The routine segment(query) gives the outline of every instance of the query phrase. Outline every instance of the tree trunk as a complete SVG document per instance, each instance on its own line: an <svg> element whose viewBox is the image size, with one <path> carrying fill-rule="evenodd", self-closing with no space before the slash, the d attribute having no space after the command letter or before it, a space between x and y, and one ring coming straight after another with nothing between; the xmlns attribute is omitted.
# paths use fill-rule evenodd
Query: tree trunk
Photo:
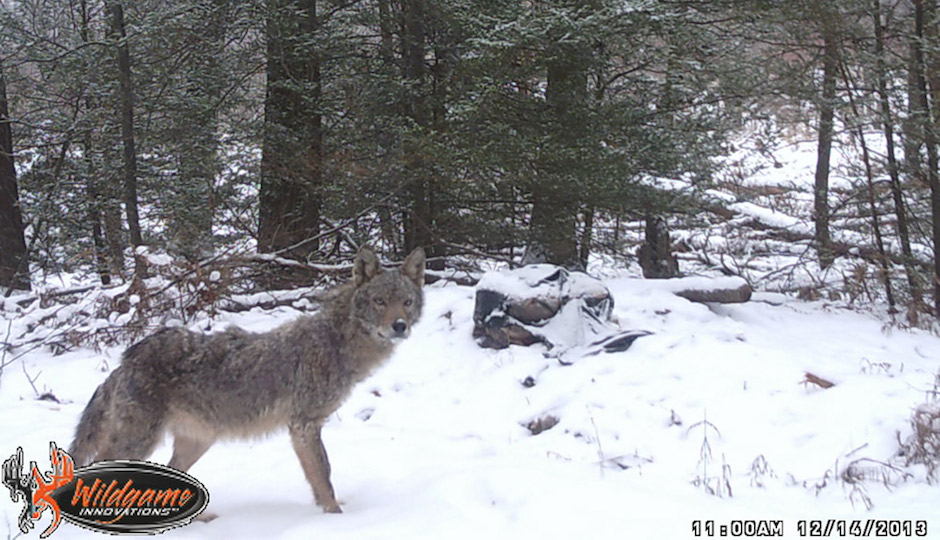
<svg viewBox="0 0 940 540"><path fill-rule="evenodd" d="M522 265L546 263L559 265L572 270L583 270L576 240L577 205L556 186L548 185L548 182L539 182L533 188L533 201L529 227L529 238L522 261Z"/></svg>
<svg viewBox="0 0 940 540"><path fill-rule="evenodd" d="M320 30L316 0L269 0L266 29L267 49L267 79L259 204L258 249L262 252L271 252L303 261L319 249L318 235L322 201L323 125L321 110L321 55L318 41Z"/></svg>
<svg viewBox="0 0 940 540"><path fill-rule="evenodd" d="M903 255L907 261L913 261L913 256L911 248L907 215L900 178L899 167L895 152L894 129L894 121L890 106L885 73L884 48L884 30L882 25L880 0L872 0L873 8L873 24L875 31L875 51L876 67L875 74L877 91L887 149L887 166L890 179L891 191L897 219L897 231ZM915 271L912 265L908 262L905 266L911 296L916 304L920 301L920 289ZM863 145L865 139L860 139ZM862 137L861 130L858 135Z"/></svg>
<svg viewBox="0 0 940 540"><path fill-rule="evenodd" d="M18 190L14 160L12 133L4 72L0 65L0 286L15 289L30 290L27 246L25 242L24 227L18 196Z"/></svg>
<svg viewBox="0 0 940 540"><path fill-rule="evenodd" d="M827 268L834 261L829 228L829 205L828 201L829 187L830 160L833 135L833 124L836 94L836 79L839 62L839 53L835 32L826 25L823 32L824 47L823 58L823 72L822 91L819 106L819 116L817 158L815 174L814 198L815 240L821 268Z"/></svg>
<svg viewBox="0 0 940 540"><path fill-rule="evenodd" d="M863 156L863 161L866 172L866 176L868 183L868 201L871 214L872 226L878 252L880 256L881 273L882 281L884 287L889 308L889 313L894 313L896 304L890 279L890 267L888 258L886 254L879 219L879 215L876 202L873 175L870 157L863 130L860 125L857 129L857 136L859 140Z"/></svg>
<svg viewBox="0 0 940 540"><path fill-rule="evenodd" d="M84 163L86 206L87 219L92 238L95 260L100 280L103 285L110 285L113 275L120 277L123 273L122 249L117 250L119 255L115 260L109 257L108 243L102 226L105 214L99 176L100 170L96 161L96 148L94 131L89 124L85 129L82 139L82 152ZM92 42L90 16L86 0L80 0L80 35L84 44ZM84 99L86 114L91 114L96 108L96 100L86 93Z"/></svg>
<svg viewBox="0 0 940 540"><path fill-rule="evenodd" d="M137 166L134 127L134 95L129 48L126 35L123 6L121 2L113 1L107 5L111 15L111 29L113 39L117 40L117 50L121 132L123 155L123 190L125 209L131 245L134 249L135 273L142 277L146 272L143 260L137 255L136 248L143 244L138 211L137 178Z"/></svg>
<svg viewBox="0 0 940 540"><path fill-rule="evenodd" d="M193 51L186 75L186 91L177 107L175 118L177 138L178 179L173 184L174 194L170 202L168 230L169 248L193 262L206 257L212 253L212 226L215 209L215 182L219 169L217 129L218 125L217 104L222 97L225 76L220 58L224 55L227 12L231 3L227 0L212 0L206 3L208 10L203 14L197 15L201 34L196 44L201 49Z"/></svg>
<svg viewBox="0 0 940 540"><path fill-rule="evenodd" d="M99 201L101 196L93 177L94 167L91 159L86 159L86 169L89 174L86 185L86 203L88 224L91 231L96 266L102 285L109 285L111 281L111 274L107 257L107 252L102 225L103 219ZM83 147L83 151L88 152L92 147L86 136L86 141Z"/></svg>
<svg viewBox="0 0 940 540"><path fill-rule="evenodd" d="M380 48L379 57L385 66L391 66L393 59L393 37L391 9L389 4L391 0L377 0L379 16L380 40Z"/></svg>
<svg viewBox="0 0 940 540"><path fill-rule="evenodd" d="M582 212L583 220L583 226L580 237L579 248L579 257L582 267L587 269L593 235L594 220L595 216L595 211L593 206L586 206Z"/></svg>
<svg viewBox="0 0 940 540"><path fill-rule="evenodd" d="M926 70L927 55L924 49L928 16L924 0L914 0L915 34L915 59L914 64L916 85L918 92L917 99L918 103L917 116L927 153L926 176L931 195L932 225L932 236L934 247L934 270L932 290L936 316L940 317L940 248L940 178L938 171L938 163L937 140L931 111L930 94L928 88Z"/></svg>
<svg viewBox="0 0 940 540"><path fill-rule="evenodd" d="M424 157L424 139L432 127L432 119L428 75L425 59L427 51L427 14L424 0L403 0L402 5L402 25L401 42L403 73L406 88L403 103L404 114L415 126L410 133L406 133L403 149L406 161L405 170L408 198L408 213L405 223L405 253L417 247L425 247L429 257L436 256L434 232L435 217L433 212L434 184L429 164Z"/></svg>
<svg viewBox="0 0 940 540"><path fill-rule="evenodd" d="M639 249L638 258L645 278L652 279L661 279L679 277L678 261L672 252L671 242L666 222L664 218L660 216L646 215L645 238Z"/></svg>
<svg viewBox="0 0 940 540"><path fill-rule="evenodd" d="M539 180L532 185L532 211L529 229L529 238L522 264L541 263L555 264L574 270L584 270L577 243L577 214L582 205L578 186L582 165L575 149L581 136L578 114L585 104L587 96L587 71L590 52L582 43L563 43L560 39L548 49L546 101L548 106L548 140L552 141L553 150L543 153Z"/></svg>
<svg viewBox="0 0 940 540"><path fill-rule="evenodd" d="M113 276L124 276L124 252L126 245L126 238L122 225L121 212L117 193L108 194L106 188L104 196L100 199L103 212L103 223L105 243L107 247L109 267Z"/></svg>
<svg viewBox="0 0 940 540"><path fill-rule="evenodd" d="M928 0L925 9L925 17L924 38L926 46L925 63L925 72L927 76L927 82L930 87L931 97L933 136L934 143L940 142L937 137L937 126L940 126L940 88L940 7L937 0Z"/></svg>
<svg viewBox="0 0 940 540"><path fill-rule="evenodd" d="M862 158L867 180L867 196L869 208L871 215L872 228L879 257L879 264L881 268L881 276L889 308L889 313L896 313L895 307L896 303L890 278L890 261L885 251L874 187L874 175L869 151L861 122L861 118L850 89L848 93L856 125L856 133L862 153ZM908 273L912 271L912 267L907 269Z"/></svg>
<svg viewBox="0 0 940 540"><path fill-rule="evenodd" d="M867 196L873 232L879 257L878 262L881 272L882 283L885 289L886 297L889 307L889 313L896 313L896 302L890 278L891 262L885 249L874 185L874 176L869 149L864 133L863 120L854 97L857 87L852 78L849 71L843 63L842 73L848 88L847 95L853 116L852 122L855 126L855 133L862 151L862 158L867 180ZM880 6L876 6L875 17L876 25L880 20ZM914 269L906 263L906 270L910 279ZM883 72L879 72L875 78L883 79ZM880 35L881 30L876 30L876 35ZM876 44L876 52L880 52Z"/></svg>
<svg viewBox="0 0 940 540"><path fill-rule="evenodd" d="M187 144L180 148L178 156L178 176L172 186L174 193L170 205L168 231L168 247L171 252L181 255L192 262L210 256L212 249L212 226L215 208L214 195L214 184L218 169L217 149L218 141L215 134L216 120L212 112L205 110L191 112L195 121L189 124L188 131L183 138Z"/></svg>

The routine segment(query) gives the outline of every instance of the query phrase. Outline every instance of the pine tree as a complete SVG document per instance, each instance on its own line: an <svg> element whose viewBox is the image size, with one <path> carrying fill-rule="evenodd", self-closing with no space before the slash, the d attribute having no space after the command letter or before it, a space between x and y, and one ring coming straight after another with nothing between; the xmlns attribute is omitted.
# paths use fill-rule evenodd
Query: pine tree
<svg viewBox="0 0 940 540"><path fill-rule="evenodd" d="M578 268L590 252L591 227L599 214L641 216L663 209L669 198L649 193L643 178L686 175L704 182L713 168L709 156L719 152L741 96L754 81L742 75L740 58L731 58L737 40L714 43L715 33L735 34L714 21L737 21L718 3L702 3L696 8L658 1L630 9L617 2L570 3L560 1L532 3L481 3L477 10L474 38L470 39L476 59L469 68L477 78L475 87L459 105L460 120L470 127L459 130L471 136L461 141L467 166L478 173L480 186L496 188L487 198L520 197L528 224L526 262L545 261Z"/></svg>
<svg viewBox="0 0 940 540"><path fill-rule="evenodd" d="M276 253L301 260L318 249L319 243L317 238L322 204L323 160L323 130L321 72L321 52L318 48L322 38L316 0L269 0L267 4L267 20L265 25L267 78L259 208L258 246L260 251Z"/></svg>

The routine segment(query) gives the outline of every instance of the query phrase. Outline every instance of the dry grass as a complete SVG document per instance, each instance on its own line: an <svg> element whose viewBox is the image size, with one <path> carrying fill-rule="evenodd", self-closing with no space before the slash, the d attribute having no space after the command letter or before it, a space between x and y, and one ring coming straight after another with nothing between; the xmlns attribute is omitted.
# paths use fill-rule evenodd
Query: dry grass
<svg viewBox="0 0 940 540"><path fill-rule="evenodd" d="M926 467L928 483L940 482L940 401L928 401L917 406L911 416L911 425L913 429L913 433L906 443L902 444L902 453L906 460L906 464L922 464Z"/></svg>

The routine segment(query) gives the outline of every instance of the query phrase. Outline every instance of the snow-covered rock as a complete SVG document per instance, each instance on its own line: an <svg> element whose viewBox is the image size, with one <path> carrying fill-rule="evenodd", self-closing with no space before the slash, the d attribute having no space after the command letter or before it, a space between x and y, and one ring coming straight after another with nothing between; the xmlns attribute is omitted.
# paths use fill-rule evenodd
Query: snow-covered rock
<svg viewBox="0 0 940 540"><path fill-rule="evenodd" d="M582 272L571 272L555 265L537 264L518 269L484 274L477 286L474 313L474 336L481 347L501 349L513 344L520 345L544 344L556 354L573 348L610 342L621 329L609 319L613 308L613 299L607 287L600 281Z"/></svg>

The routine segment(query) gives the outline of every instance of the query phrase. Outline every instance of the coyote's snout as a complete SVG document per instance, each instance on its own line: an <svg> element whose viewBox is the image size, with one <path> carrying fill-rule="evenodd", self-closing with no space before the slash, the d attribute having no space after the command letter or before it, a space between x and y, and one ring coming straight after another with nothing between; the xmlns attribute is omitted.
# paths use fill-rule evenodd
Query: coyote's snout
<svg viewBox="0 0 940 540"><path fill-rule="evenodd" d="M161 330L125 350L121 365L99 386L82 414L70 452L79 467L93 460L146 459L167 430L174 435L174 451L169 466L185 471L195 463L217 439L253 437L287 425L295 449L318 504L328 512L340 512L330 480L330 465L321 438L321 427L356 385L391 354L395 343L409 335L422 310L425 256L420 247L409 255L398 270L382 271L375 253L366 247L355 257L352 281L336 290L318 314L302 317L264 334L250 333L235 327L208 336L179 328Z"/></svg>

